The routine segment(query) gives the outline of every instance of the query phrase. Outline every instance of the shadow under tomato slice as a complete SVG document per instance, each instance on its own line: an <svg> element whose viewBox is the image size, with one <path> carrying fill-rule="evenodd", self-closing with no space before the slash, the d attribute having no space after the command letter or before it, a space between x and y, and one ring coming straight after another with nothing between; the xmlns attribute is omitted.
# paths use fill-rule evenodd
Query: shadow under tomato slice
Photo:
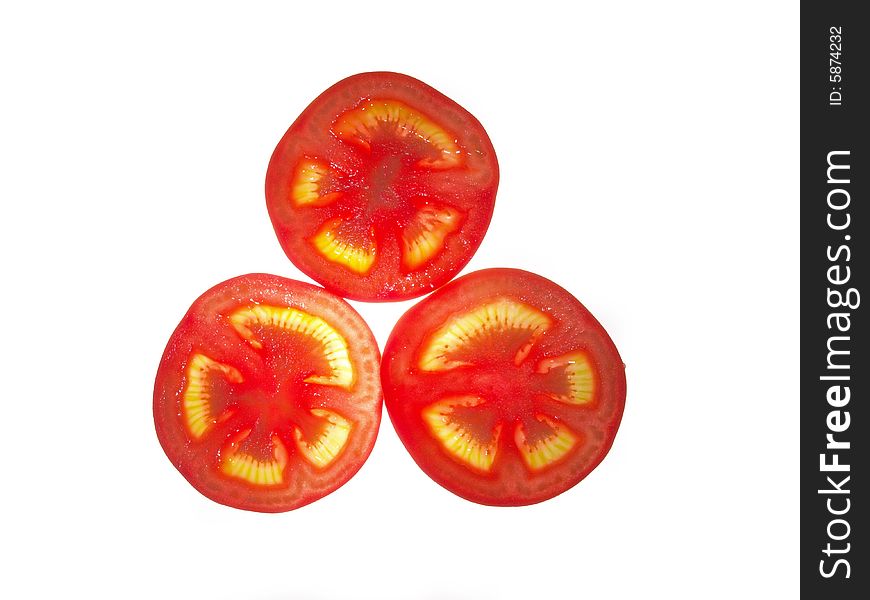
<svg viewBox="0 0 870 600"><path fill-rule="evenodd" d="M421 295L449 281L471 258L482 240L491 218L498 181L498 166L494 150L481 124L459 105L422 82L398 73L365 73L344 79L324 92L294 122L275 149L267 171L266 196L270 217L281 245L292 262L331 291L357 300L400 300Z"/></svg>
<svg viewBox="0 0 870 600"><path fill-rule="evenodd" d="M399 321L388 340L382 364L382 379L388 413L402 441L420 467L439 484L462 497L484 504L510 506L530 504L546 500L575 485L597 466L610 449L623 413L626 391L624 365L606 331L572 295L549 280L521 270L488 269L460 277L414 306Z"/></svg>
<svg viewBox="0 0 870 600"><path fill-rule="evenodd" d="M154 397L154 416L158 437L168 457L195 488L213 500L233 507L265 512L287 511L308 504L341 486L360 468L372 449L379 425L382 397L378 374L379 354L375 340L360 316L346 302L315 286L270 275L247 275L224 282L206 292L194 303L170 339L157 374Z"/></svg>

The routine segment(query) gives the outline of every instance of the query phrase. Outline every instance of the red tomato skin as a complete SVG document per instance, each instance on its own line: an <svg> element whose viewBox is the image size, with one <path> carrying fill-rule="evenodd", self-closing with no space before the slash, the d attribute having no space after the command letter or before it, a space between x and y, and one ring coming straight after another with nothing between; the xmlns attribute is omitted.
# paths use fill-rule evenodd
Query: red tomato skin
<svg viewBox="0 0 870 600"><path fill-rule="evenodd" d="M157 438L169 460L191 485L206 497L220 504L244 510L269 513L286 512L309 504L339 488L358 472L372 450L380 423L382 408L382 393L377 371L380 358L377 344L369 328L355 310L342 299L317 286L268 274L248 274L225 281L209 289L194 302L172 334L160 362L155 380L153 410ZM193 442L181 422L181 403L186 381L185 367L193 351L203 351L242 370L251 360L250 354L238 337L226 324L225 319L235 308L250 304L280 304L312 312L330 322L342 321L342 332L348 340L360 379L355 391L366 400L360 411L365 416L354 423L356 434L342 456L342 463L325 481L307 481L310 490L263 490L246 484L238 485L216 471L213 458L225 438ZM304 465L298 471L311 473Z"/></svg>
<svg viewBox="0 0 870 600"><path fill-rule="evenodd" d="M320 94L291 125L276 147L270 160L265 183L267 207L276 234L284 252L296 267L330 291L352 300L382 302L406 300L426 294L449 282L471 259L482 242L491 220L499 179L499 169L495 151L484 128L477 119L457 103L425 83L404 74L389 72L368 72L347 77ZM371 272L359 275L325 259L312 249L309 241L318 226L335 214L335 206L302 211L293 209L288 201L292 172L300 157L315 155L330 157L342 154L341 144L329 130L339 115L355 107L364 99L382 96L411 104L429 113L433 120L456 135L465 151L466 163L457 173L456 181L445 187L450 190L448 205L454 205L464 212L461 228L446 239L443 250L425 268L404 272L399 267L398 248L391 247L399 233L394 231L375 231L380 252L388 258L378 260Z"/></svg>
<svg viewBox="0 0 870 600"><path fill-rule="evenodd" d="M494 268L473 272L456 279L416 304L399 319L384 348L381 371L387 413L401 440L419 467L433 480L447 490L467 500L484 505L508 507L531 505L548 500L572 488L596 468L610 451L624 412L626 393L625 366L612 340L602 326L576 298L563 288L541 276L520 269ZM420 427L419 406L438 399L438 383L432 378L421 377L414 364L419 356L420 344L443 319L452 314L459 314L486 298L497 297L506 293L561 320L569 315L574 322L568 325L570 331L581 332L583 348L593 354L602 386L599 400L594 404L601 413L599 431L603 438L590 459L567 470L558 466L542 475L540 479L523 471L518 461L511 465L513 472L526 475L526 480L500 481L497 473L486 474L476 473L448 457L431 435ZM464 376L460 372L452 380L453 387L460 386ZM551 302L547 308L534 303L543 296Z"/></svg>

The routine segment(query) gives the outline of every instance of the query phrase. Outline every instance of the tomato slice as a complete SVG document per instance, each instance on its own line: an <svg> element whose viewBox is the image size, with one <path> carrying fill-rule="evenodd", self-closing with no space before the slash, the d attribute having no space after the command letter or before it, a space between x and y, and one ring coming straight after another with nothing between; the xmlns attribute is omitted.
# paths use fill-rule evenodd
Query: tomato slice
<svg viewBox="0 0 870 600"><path fill-rule="evenodd" d="M349 298L368 301L405 299L425 294L449 281L470 259L482 241L492 215L499 175L496 154L484 129L472 115L450 99L420 81L401 74L380 72L354 75L332 86L311 103L287 131L271 157L266 180L267 205L276 234L287 256L297 267L332 291Z"/></svg>
<svg viewBox="0 0 870 600"><path fill-rule="evenodd" d="M261 512L281 512L301 507L339 488L358 471L373 447L380 421L382 394L378 373L379 355L377 345L365 322L346 302L319 287L271 275L253 274L232 279L215 286L195 301L169 340L157 374L153 410L158 439L169 459L195 488L213 500L229 506Z"/></svg>
<svg viewBox="0 0 870 600"><path fill-rule="evenodd" d="M600 463L612 445L624 408L626 386L623 363L609 335L577 299L556 284L538 275L515 269L489 269L462 276L412 307L398 322L387 343L382 364L382 379L387 410L400 438L420 467L435 481L460 496L481 504L507 506L533 504L553 497L578 483Z"/></svg>

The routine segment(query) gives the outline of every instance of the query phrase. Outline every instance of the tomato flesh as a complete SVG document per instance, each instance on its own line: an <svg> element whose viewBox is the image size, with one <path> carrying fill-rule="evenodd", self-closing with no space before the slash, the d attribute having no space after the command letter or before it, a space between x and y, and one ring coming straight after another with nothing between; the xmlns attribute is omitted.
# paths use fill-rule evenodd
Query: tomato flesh
<svg viewBox="0 0 870 600"><path fill-rule="evenodd" d="M358 314L341 299L315 286L270 275L254 274L231 279L207 291L192 306L171 337L158 370L154 394L154 416L158 437L167 456L195 488L215 501L238 508L266 512L279 512L301 507L337 489L357 471L369 455L378 430L382 398L378 373L379 353L371 332Z"/></svg>
<svg viewBox="0 0 870 600"><path fill-rule="evenodd" d="M346 78L320 95L291 126L278 145L269 164L266 182L267 204L275 231L286 254L300 269L332 291L357 300L400 300L424 294L450 280L470 259L481 242L491 218L498 181L498 165L493 147L479 121L457 104L417 79L395 73L366 73Z"/></svg>
<svg viewBox="0 0 870 600"><path fill-rule="evenodd" d="M548 499L575 485L597 466L611 448L623 411L626 391L624 366L610 337L589 312L565 290L543 277L515 269L489 269L460 277L413 307L397 323L385 348L381 371L387 409L400 438L420 467L439 484L462 497L483 504L509 506L531 504Z"/></svg>

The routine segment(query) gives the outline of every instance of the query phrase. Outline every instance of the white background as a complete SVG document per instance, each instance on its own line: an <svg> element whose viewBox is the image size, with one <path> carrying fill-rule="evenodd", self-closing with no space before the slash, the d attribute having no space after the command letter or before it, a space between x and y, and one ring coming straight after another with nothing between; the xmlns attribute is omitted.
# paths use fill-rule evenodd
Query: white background
<svg viewBox="0 0 870 600"><path fill-rule="evenodd" d="M527 3L520 9L441 0L436 2L176 3L5 3L0 13L0 188L2 235L2 528L0 597L279 599L733 598L796 597L798 549L798 7L788 2ZM151 412L153 378L165 342L190 303L207 288L238 273L265 272L305 279L283 256L264 208L263 181L270 152L289 124L319 92L346 75L369 70L393 70L417 76L463 105L486 126L499 156L502 175L493 224L466 272L492 266L521 267L547 276L573 292L606 326L626 361L629 392L624 420L611 453L586 481L552 501L521 509L492 509L461 500L430 481L409 458L386 418L371 459L346 487L304 509L275 516L217 506L194 491L165 459L154 434ZM383 347L392 325L411 304L356 305Z"/></svg>

